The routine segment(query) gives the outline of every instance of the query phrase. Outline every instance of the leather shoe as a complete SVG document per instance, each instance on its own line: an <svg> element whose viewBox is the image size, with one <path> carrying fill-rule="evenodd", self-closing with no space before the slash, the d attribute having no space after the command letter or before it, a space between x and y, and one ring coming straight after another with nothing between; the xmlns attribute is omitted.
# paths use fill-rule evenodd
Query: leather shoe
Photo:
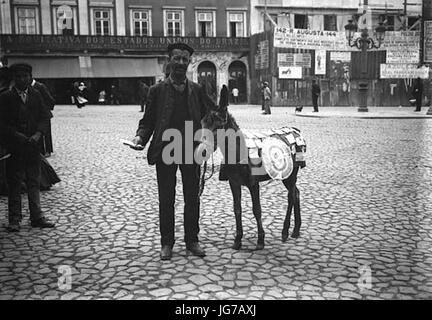
<svg viewBox="0 0 432 320"><path fill-rule="evenodd" d="M52 228L56 225L55 224L51 222L44 217L41 218L35 221L32 221L31 224L32 227L47 228Z"/></svg>
<svg viewBox="0 0 432 320"><path fill-rule="evenodd" d="M172 249L171 247L167 245L163 245L161 249L160 256L161 260L170 260L172 256Z"/></svg>
<svg viewBox="0 0 432 320"><path fill-rule="evenodd" d="M203 257L206 255L205 252L200 246L198 242L194 242L186 245L187 253L190 254L195 255L193 256Z"/></svg>
<svg viewBox="0 0 432 320"><path fill-rule="evenodd" d="M8 232L19 232L20 230L20 225L17 223L10 223L7 228Z"/></svg>

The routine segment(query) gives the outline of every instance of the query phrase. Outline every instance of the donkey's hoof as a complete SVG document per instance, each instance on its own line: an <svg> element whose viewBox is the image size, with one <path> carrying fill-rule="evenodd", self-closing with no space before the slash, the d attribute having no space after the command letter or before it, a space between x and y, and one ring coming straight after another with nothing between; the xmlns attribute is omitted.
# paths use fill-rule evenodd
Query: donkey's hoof
<svg viewBox="0 0 432 320"><path fill-rule="evenodd" d="M283 233L282 236L282 242L286 242L288 238L288 233Z"/></svg>
<svg viewBox="0 0 432 320"><path fill-rule="evenodd" d="M232 249L236 250L240 250L242 246L242 243L240 242L235 241L233 245L232 244Z"/></svg>
<svg viewBox="0 0 432 320"><path fill-rule="evenodd" d="M264 248L264 243L257 243L255 250L263 250Z"/></svg>
<svg viewBox="0 0 432 320"><path fill-rule="evenodd" d="M300 235L300 233L298 232L294 232L291 234L291 238L298 238Z"/></svg>

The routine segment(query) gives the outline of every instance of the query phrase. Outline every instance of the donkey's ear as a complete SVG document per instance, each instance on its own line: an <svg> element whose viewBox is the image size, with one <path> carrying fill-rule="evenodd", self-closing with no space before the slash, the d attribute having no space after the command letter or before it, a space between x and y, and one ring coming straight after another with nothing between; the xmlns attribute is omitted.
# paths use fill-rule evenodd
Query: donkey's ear
<svg viewBox="0 0 432 320"><path fill-rule="evenodd" d="M227 111L227 105L225 104L219 104L218 111L222 113L226 113Z"/></svg>

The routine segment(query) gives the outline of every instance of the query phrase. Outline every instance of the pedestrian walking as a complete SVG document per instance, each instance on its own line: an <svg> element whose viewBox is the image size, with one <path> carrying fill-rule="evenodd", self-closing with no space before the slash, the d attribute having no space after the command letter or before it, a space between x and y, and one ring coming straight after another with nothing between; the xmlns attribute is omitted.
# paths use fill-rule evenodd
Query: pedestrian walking
<svg viewBox="0 0 432 320"><path fill-rule="evenodd" d="M261 85L260 91L261 93L262 110L263 111L265 111L265 105L264 92L265 88L264 81Z"/></svg>
<svg viewBox="0 0 432 320"><path fill-rule="evenodd" d="M272 94L271 95L271 90L269 87L269 86L268 82L264 82L264 87L263 91L264 99L264 110L263 114L267 115L271 114L271 109L270 109Z"/></svg>
<svg viewBox="0 0 432 320"><path fill-rule="evenodd" d="M421 78L417 78L413 87L412 91L412 95L415 100L416 107L415 112L419 112L421 111L422 103L422 95L423 91Z"/></svg>
<svg viewBox="0 0 432 320"><path fill-rule="evenodd" d="M234 87L232 90L233 99L235 104L238 104L238 99L239 91L237 87Z"/></svg>
<svg viewBox="0 0 432 320"><path fill-rule="evenodd" d="M106 92L103 88L99 93L98 99L98 103L102 105L104 105L106 101Z"/></svg>
<svg viewBox="0 0 432 320"><path fill-rule="evenodd" d="M140 103L140 108L141 106L140 112L144 112L145 106L146 105L149 88L149 86L145 83L144 79L141 79L138 84L138 95Z"/></svg>
<svg viewBox="0 0 432 320"><path fill-rule="evenodd" d="M313 112L318 112L318 99L320 95L321 91L319 86L315 79L313 79L312 82L312 94L313 110L314 108Z"/></svg>
<svg viewBox="0 0 432 320"><path fill-rule="evenodd" d="M52 137L51 120L53 116L52 110L53 112L55 105L55 99L54 99L46 85L32 78L31 86L35 89L41 94L43 102L50 116L47 134L42 137L42 143L40 143L41 154L46 157L50 157L53 152L53 144Z"/></svg>
<svg viewBox="0 0 432 320"><path fill-rule="evenodd" d="M174 229L175 225L175 213L174 209L176 184L176 172L179 167L182 175L184 202L184 239L188 253L201 257L205 256L205 252L200 246L198 237L199 231L199 220L200 204L198 195L199 189L200 166L195 161L191 164L185 162L186 158L193 157L193 150L188 150L185 141L185 129L186 121L192 121L194 134L201 126L201 121L210 108L215 110L216 106L199 84L193 82L186 77L187 68L191 61L191 56L194 51L191 47L183 43L176 43L168 45L168 51L172 67L169 77L163 81L150 88L145 113L140 121L136 135L132 142L145 147L152 136L152 140L148 149L148 164L156 165L159 199L159 223L161 238L161 249L160 256L162 260L169 260L172 256L172 251L175 241ZM168 129L176 129L182 135L182 161L169 162L173 159L166 159L169 152L163 152L164 148L170 143L162 140L163 133ZM199 144L194 144L194 149Z"/></svg>
<svg viewBox="0 0 432 320"><path fill-rule="evenodd" d="M50 115L43 103L41 94L31 86L32 67L24 62L10 66L14 82L14 86L0 95L0 132L4 145L11 155L6 161L6 175L8 187L8 214L9 220L8 231L13 232L19 231L22 218L22 208L21 189L24 177L27 189L31 223L31 227L51 228L55 225L45 218L41 208L40 199L40 185L41 159L38 144L42 137L48 130Z"/></svg>
<svg viewBox="0 0 432 320"><path fill-rule="evenodd" d="M119 93L118 88L114 85L111 86L110 99L110 103L113 105L119 105Z"/></svg>
<svg viewBox="0 0 432 320"><path fill-rule="evenodd" d="M88 101L85 97L85 93L86 87L83 81L78 86L78 82L75 82L73 88L73 99L77 107L77 108L81 108L85 106Z"/></svg>

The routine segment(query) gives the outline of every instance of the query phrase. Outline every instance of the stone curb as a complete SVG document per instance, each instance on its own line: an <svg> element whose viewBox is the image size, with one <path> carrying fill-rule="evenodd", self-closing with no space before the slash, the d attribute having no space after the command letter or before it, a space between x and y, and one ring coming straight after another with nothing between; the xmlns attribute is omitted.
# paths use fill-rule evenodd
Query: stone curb
<svg viewBox="0 0 432 320"><path fill-rule="evenodd" d="M341 118L362 119L432 119L432 116L425 115L423 116L410 116L406 115L402 116L382 115L384 116L376 115L370 115L366 116L356 115L320 115L300 114L296 113L295 116L301 117L318 118Z"/></svg>

